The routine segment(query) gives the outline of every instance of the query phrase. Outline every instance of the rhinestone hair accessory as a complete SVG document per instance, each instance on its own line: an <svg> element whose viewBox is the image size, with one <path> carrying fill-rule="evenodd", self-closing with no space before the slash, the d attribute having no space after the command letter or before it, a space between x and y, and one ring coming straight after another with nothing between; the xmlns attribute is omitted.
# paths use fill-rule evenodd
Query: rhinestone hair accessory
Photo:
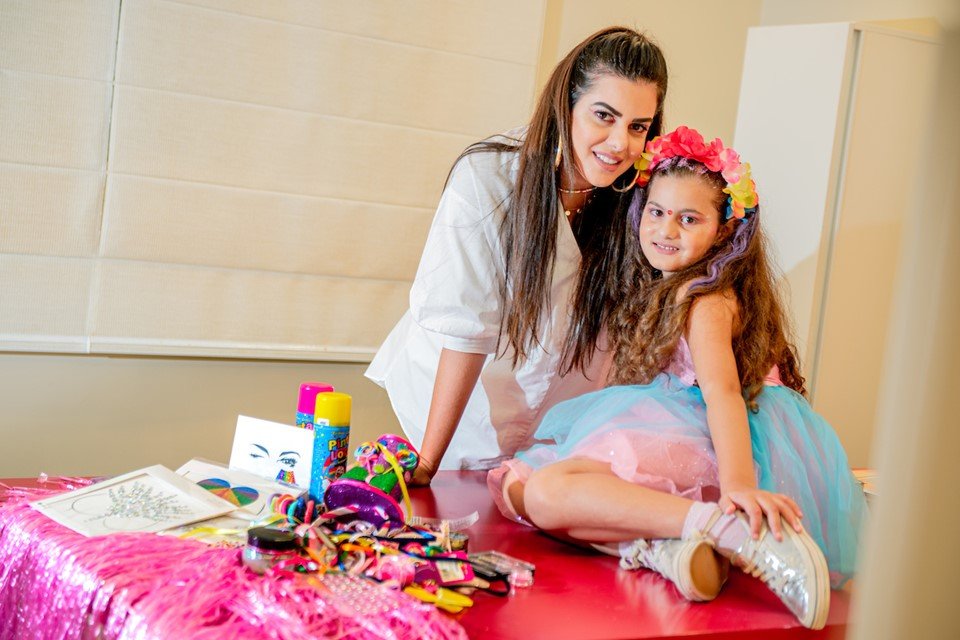
<svg viewBox="0 0 960 640"><path fill-rule="evenodd" d="M734 149L724 146L719 137L707 144L699 131L682 126L669 133L655 138L647 143L645 150L635 164L638 174L636 182L640 187L645 187L649 182L653 172L660 163L673 157L683 157L703 164L707 170L720 173L728 185L723 190L729 197L724 217L726 221L732 217L744 220L756 213L758 206L758 198L749 163L742 163L739 155Z"/></svg>

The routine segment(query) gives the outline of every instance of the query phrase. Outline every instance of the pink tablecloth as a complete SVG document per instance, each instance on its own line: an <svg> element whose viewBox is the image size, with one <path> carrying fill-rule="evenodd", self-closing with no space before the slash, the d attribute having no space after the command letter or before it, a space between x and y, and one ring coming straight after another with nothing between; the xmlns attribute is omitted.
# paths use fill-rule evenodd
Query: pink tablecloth
<svg viewBox="0 0 960 640"><path fill-rule="evenodd" d="M463 639L467 636L458 623L439 611L406 595L357 577L338 575L318 577L285 572L262 578L243 567L236 549L215 548L195 541L150 534L130 533L88 538L53 522L18 498L0 504L0 636L3 640L60 638L145 639L317 638Z"/></svg>

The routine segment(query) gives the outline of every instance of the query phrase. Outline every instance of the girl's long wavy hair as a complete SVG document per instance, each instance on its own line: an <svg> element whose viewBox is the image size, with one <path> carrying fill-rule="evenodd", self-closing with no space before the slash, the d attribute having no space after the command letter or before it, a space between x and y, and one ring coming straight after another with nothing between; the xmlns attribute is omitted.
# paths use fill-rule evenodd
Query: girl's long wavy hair
<svg viewBox="0 0 960 640"><path fill-rule="evenodd" d="M541 316L551 305L550 295L558 229L558 172L555 166L558 147L564 158L572 158L571 117L573 105L603 74L611 74L636 82L651 82L657 89L657 109L646 138L660 136L663 119L663 104L667 88L667 65L661 50L643 34L629 28L613 27L598 31L576 46L554 69L541 94L523 140L510 140L499 136L470 145L460 157L479 152L519 152L519 167L515 188L507 203L500 233L504 254L505 278L498 284L504 312L501 322L501 337L497 351L501 358L510 346L514 366L526 360L531 349L541 346ZM618 301L620 285L625 274L627 231L626 216L632 194L621 194L610 188L597 188L573 227L581 249L582 261L572 303L572 321L564 343L562 373L586 367ZM635 176L631 167L626 178Z"/></svg>
<svg viewBox="0 0 960 640"><path fill-rule="evenodd" d="M795 348L788 339L788 324L773 271L769 263L759 208L752 216L744 220L732 218L722 225L721 238L701 260L666 278L647 261L639 245L639 224L650 187L658 178L671 175L695 175L707 181L716 191L716 213L721 216L726 207L725 181L719 173L708 171L701 163L677 157L658 164L646 189L638 189L630 208L631 271L621 292L625 300L613 319L611 332L616 351L612 382L616 384L647 384L668 367L686 327L691 307L698 297L715 292L734 292L739 311L739 331L733 338L733 349L744 397L751 409L763 388L763 381L773 365L777 365L783 384L802 394L806 392Z"/></svg>

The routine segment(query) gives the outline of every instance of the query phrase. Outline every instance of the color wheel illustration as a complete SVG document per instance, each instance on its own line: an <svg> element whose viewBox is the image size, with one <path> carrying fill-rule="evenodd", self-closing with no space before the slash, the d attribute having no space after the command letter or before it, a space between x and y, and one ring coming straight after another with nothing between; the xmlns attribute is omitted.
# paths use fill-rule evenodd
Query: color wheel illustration
<svg viewBox="0 0 960 640"><path fill-rule="evenodd" d="M231 486L228 481L218 478L209 478L197 482L198 485L217 496L239 507L243 507L254 502L259 496L259 492L255 489L251 487L241 486L237 487Z"/></svg>

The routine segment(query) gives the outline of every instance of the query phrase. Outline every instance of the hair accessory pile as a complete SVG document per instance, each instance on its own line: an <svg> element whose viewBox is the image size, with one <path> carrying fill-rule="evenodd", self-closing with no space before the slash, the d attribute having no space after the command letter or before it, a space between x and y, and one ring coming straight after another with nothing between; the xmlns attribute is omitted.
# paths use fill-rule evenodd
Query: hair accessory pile
<svg viewBox="0 0 960 640"><path fill-rule="evenodd" d="M700 132L681 125L674 131L649 141L644 152L635 164L638 174L636 183L643 188L649 183L652 174L658 164L671 158L682 157L701 163L710 171L720 173L728 184L723 190L729 196L725 219L733 217L743 220L753 215L757 210L758 198L749 163L742 163L739 155L734 149L724 146L719 137L707 144Z"/></svg>

